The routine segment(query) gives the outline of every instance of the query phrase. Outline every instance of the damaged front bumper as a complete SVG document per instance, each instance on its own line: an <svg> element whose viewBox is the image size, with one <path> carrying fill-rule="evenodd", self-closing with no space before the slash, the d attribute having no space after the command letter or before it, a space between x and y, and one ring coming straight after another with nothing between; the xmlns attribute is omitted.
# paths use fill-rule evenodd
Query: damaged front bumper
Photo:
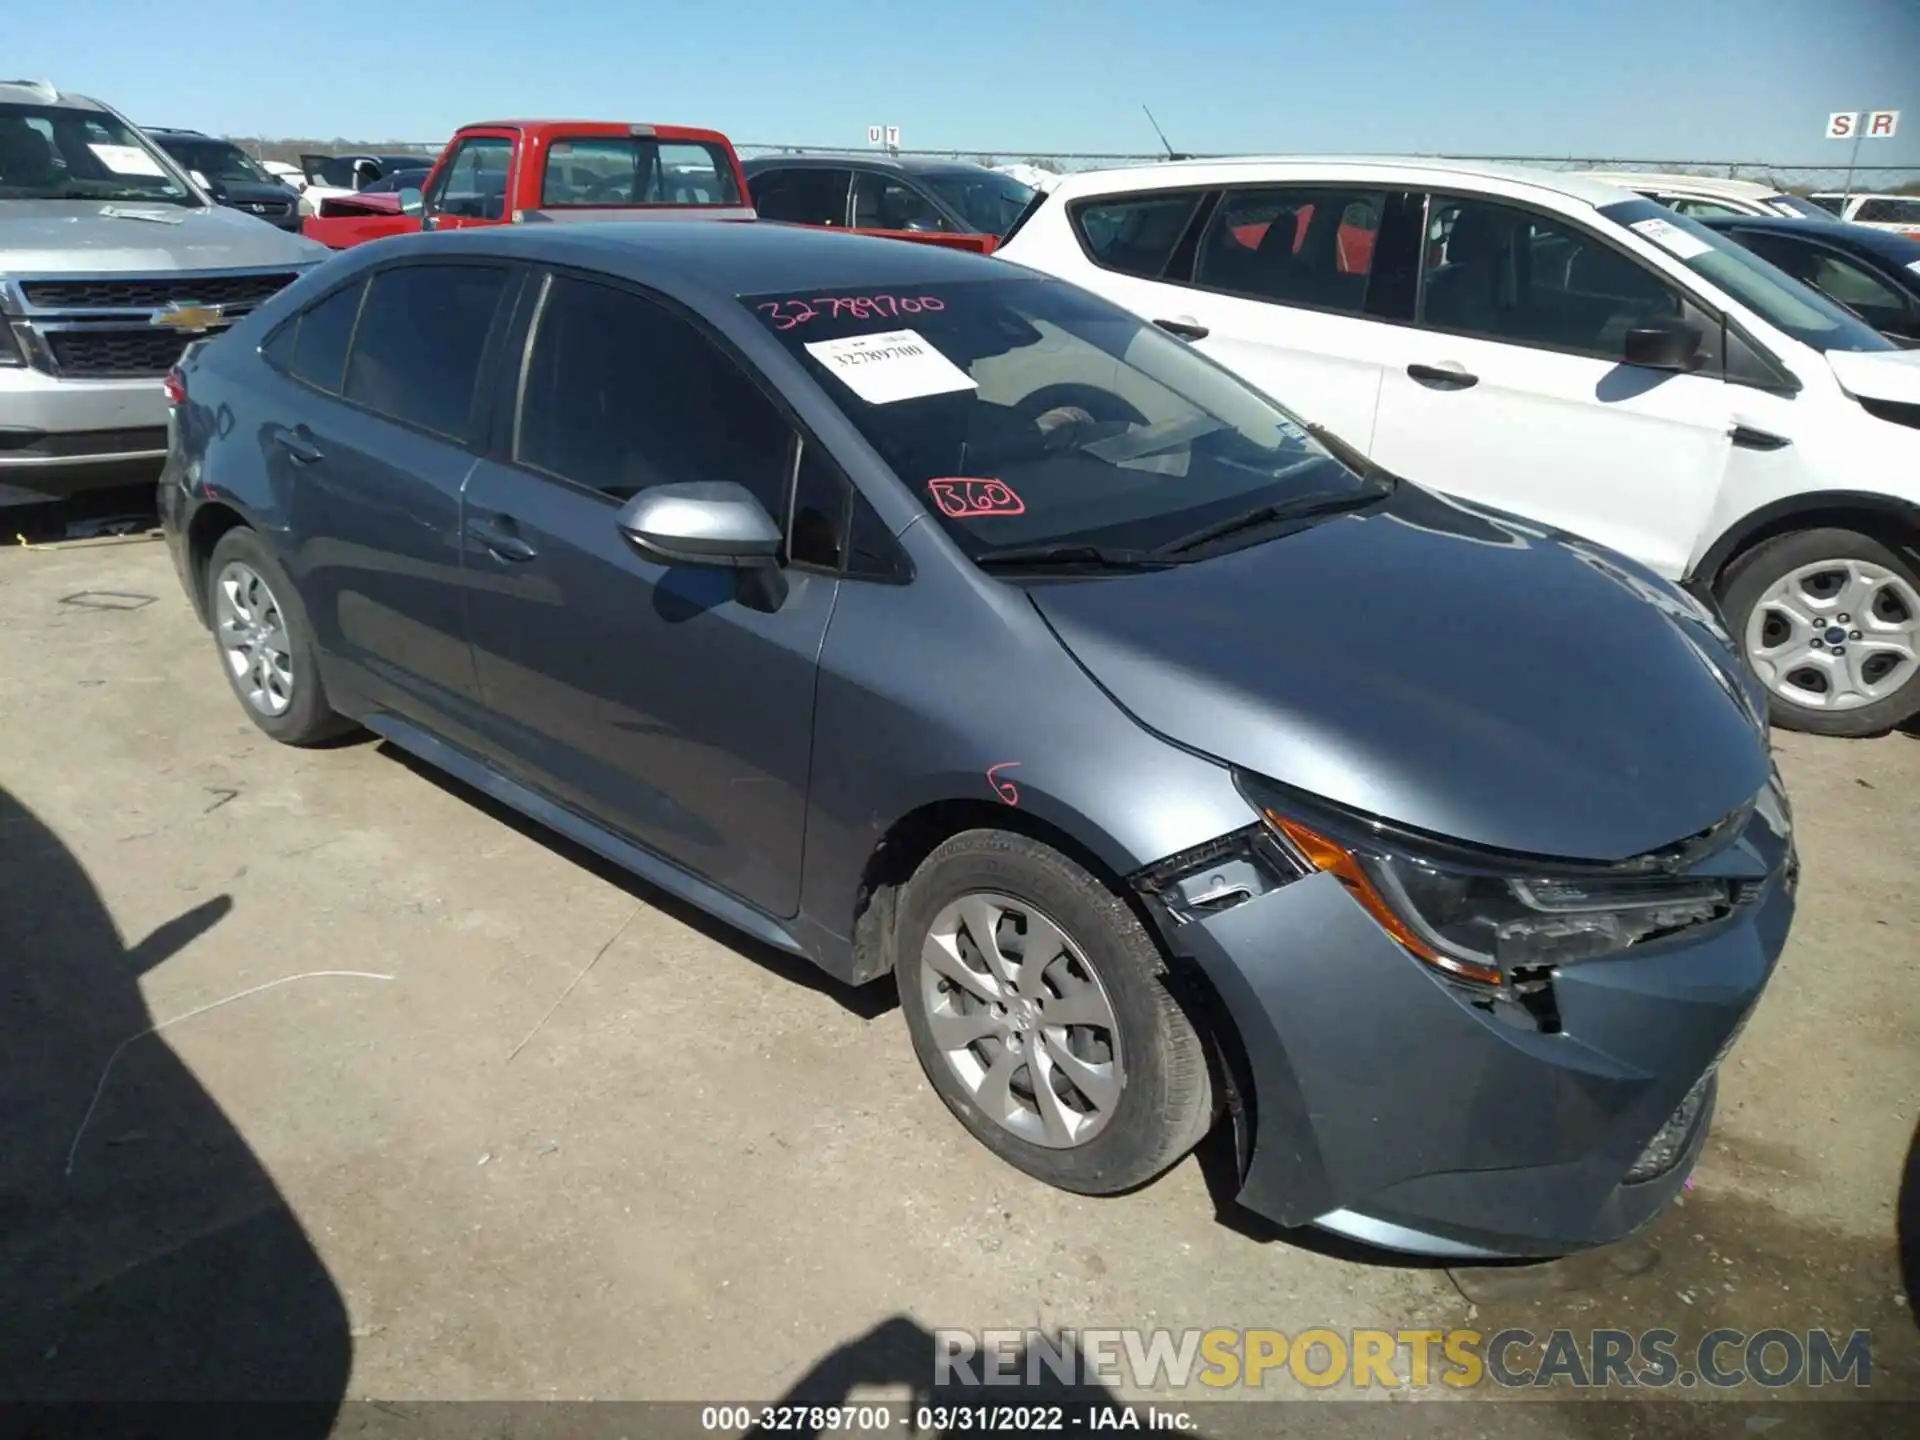
<svg viewBox="0 0 1920 1440"><path fill-rule="evenodd" d="M1718 1065L1760 995L1784 944L1794 908L1795 866L1789 837L1761 828L1735 842L1750 876L1742 903L1714 924L1552 970L1548 996L1513 997L1446 977L1399 944L1330 872L1261 880L1259 861L1236 858L1230 846L1191 870L1180 888L1145 886L1171 948L1201 972L1239 1039L1233 1077L1245 1133L1239 1203L1285 1226L1313 1224L1374 1245L1447 1258L1543 1257L1620 1240L1652 1220L1681 1187L1707 1137Z"/></svg>

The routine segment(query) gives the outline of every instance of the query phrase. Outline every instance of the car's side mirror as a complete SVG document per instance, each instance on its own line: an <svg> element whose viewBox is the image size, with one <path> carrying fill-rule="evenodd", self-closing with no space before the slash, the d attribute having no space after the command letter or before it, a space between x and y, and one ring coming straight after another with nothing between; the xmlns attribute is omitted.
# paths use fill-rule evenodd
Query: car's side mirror
<svg viewBox="0 0 1920 1440"><path fill-rule="evenodd" d="M664 484L641 491L622 507L615 520L623 534L648 558L658 563L729 568L758 568L776 565L783 537L777 524L750 491L733 481Z"/></svg>
<svg viewBox="0 0 1920 1440"><path fill-rule="evenodd" d="M397 191L402 214L419 214L423 208L423 196L421 191L414 187L404 187Z"/></svg>
<svg viewBox="0 0 1920 1440"><path fill-rule="evenodd" d="M1685 320L1670 320L1630 328L1624 335L1623 356L1626 363L1646 368L1688 372L1698 368L1705 336L1698 326Z"/></svg>

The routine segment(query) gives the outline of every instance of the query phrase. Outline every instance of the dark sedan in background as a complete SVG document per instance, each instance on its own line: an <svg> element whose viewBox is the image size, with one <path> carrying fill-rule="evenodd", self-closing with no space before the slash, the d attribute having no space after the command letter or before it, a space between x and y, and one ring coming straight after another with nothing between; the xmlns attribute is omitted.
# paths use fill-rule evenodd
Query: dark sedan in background
<svg viewBox="0 0 1920 1440"><path fill-rule="evenodd" d="M815 226L915 233L977 234L1003 239L1033 197L1034 190L1009 176L966 162L907 157L785 154L746 160L743 165L757 213L763 219Z"/></svg>
<svg viewBox="0 0 1920 1440"><path fill-rule="evenodd" d="M1711 613L1646 569L1585 542L1442 497L1381 472L1166 333L1069 284L953 250L780 226L665 222L486 228L378 241L333 258L171 375L172 446L159 498L175 561L239 705L274 739L313 744L357 723L766 942L855 984L893 974L913 1047L936 1093L981 1143L1034 1177L1082 1193L1118 1193L1160 1175L1223 1118L1237 1139L1244 1205L1394 1249L1458 1257L1551 1254L1627 1235L1674 1198L1706 1139L1718 1066L1773 970L1793 914L1797 862L1756 685Z"/></svg>
<svg viewBox="0 0 1920 1440"><path fill-rule="evenodd" d="M1887 337L1908 347L1920 347L1920 238L1852 223L1797 219L1727 216L1701 219L1700 223L1729 236L1782 270L1848 308Z"/></svg>

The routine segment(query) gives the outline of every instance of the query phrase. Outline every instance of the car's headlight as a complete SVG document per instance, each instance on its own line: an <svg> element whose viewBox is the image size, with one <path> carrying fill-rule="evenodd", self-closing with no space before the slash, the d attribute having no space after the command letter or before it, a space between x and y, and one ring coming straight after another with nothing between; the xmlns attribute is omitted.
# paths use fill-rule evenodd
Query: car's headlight
<svg viewBox="0 0 1920 1440"><path fill-rule="evenodd" d="M1413 846L1351 833L1336 836L1318 815L1309 820L1277 798L1256 800L1266 824L1303 866L1332 874L1370 915L1412 955L1453 978L1500 988L1542 977L1554 967L1618 953L1645 941L1723 918L1738 904L1735 881L1638 870L1626 874L1572 867L1558 873L1544 864L1487 862L1421 853Z"/></svg>

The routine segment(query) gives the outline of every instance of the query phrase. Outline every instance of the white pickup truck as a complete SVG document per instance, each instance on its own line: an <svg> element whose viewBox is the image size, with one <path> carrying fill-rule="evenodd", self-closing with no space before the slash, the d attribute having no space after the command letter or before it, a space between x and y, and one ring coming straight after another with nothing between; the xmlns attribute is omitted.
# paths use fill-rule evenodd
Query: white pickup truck
<svg viewBox="0 0 1920 1440"><path fill-rule="evenodd" d="M324 247L216 203L158 147L111 107L42 82L0 81L0 507L62 498L83 489L140 478L138 470L158 467L165 454L167 411L161 381L189 342L225 328L329 254Z"/></svg>

